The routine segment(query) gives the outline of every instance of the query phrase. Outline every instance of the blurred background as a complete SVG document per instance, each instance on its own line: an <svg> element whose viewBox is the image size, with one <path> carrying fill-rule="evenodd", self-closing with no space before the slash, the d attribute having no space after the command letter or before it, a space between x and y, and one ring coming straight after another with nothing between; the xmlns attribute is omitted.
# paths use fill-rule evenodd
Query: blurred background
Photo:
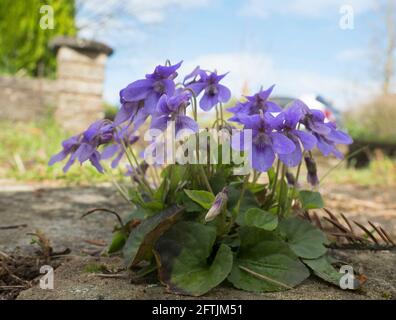
<svg viewBox="0 0 396 320"><path fill-rule="evenodd" d="M345 183L361 186L394 186L396 182L396 90L395 76L396 34L396 0L351 0L346 3L342 0L286 0L282 1L258 0L106 0L0 0L0 181L10 183L14 181L32 182L43 181L48 184L85 184L107 180L89 167L74 168L65 176L60 166L48 167L47 163L50 156L59 150L61 141L100 117L112 118L118 107L118 91L129 83L144 76L167 59L173 62L184 60L180 73L185 75L197 65L209 69L217 69L220 73L229 72L223 82L233 90L233 103L243 95L252 94L260 88L276 84L273 98L283 106L297 98L304 100L310 107L322 110L329 119L335 121L353 136L355 143L346 150L347 160L341 163L321 160L324 175L329 168L337 167L327 179L336 184Z"/></svg>

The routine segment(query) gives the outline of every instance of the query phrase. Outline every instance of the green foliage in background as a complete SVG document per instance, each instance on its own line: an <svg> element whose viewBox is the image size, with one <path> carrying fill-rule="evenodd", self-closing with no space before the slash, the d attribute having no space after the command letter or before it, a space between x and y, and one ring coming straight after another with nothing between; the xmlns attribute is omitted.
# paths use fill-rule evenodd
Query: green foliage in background
<svg viewBox="0 0 396 320"><path fill-rule="evenodd" d="M108 176L98 173L92 166L75 167L71 168L67 175L63 173L61 166L48 167L48 160L52 154L60 151L60 143L71 134L61 129L51 116L36 122L22 123L15 124L14 122L0 121L0 139L1 143L0 152L0 179L14 179L24 181L42 181L56 183L54 184L79 185L97 183L108 181ZM119 177L123 177L120 172Z"/></svg>
<svg viewBox="0 0 396 320"><path fill-rule="evenodd" d="M14 74L18 73L31 76L42 76L51 77L54 75L56 67L55 54L48 47L49 41L56 36L62 35L67 36L73 36L76 34L75 17L75 5L74 0L0 0L0 74ZM40 26L40 20L47 12L40 13L40 8L44 5L48 5L53 8L54 20L54 29L42 29Z"/></svg>
<svg viewBox="0 0 396 320"><path fill-rule="evenodd" d="M348 130L348 133L357 141L385 143L396 143L396 128L395 124L396 114L396 95L389 95L387 96L378 97L355 109L350 111L345 114L345 125Z"/></svg>
<svg viewBox="0 0 396 320"><path fill-rule="evenodd" d="M375 153L368 166L357 170L353 168L340 167L336 170L334 170L329 178L329 182L337 184L354 184L364 186L381 186L394 187L396 184L396 160L388 157L379 152Z"/></svg>

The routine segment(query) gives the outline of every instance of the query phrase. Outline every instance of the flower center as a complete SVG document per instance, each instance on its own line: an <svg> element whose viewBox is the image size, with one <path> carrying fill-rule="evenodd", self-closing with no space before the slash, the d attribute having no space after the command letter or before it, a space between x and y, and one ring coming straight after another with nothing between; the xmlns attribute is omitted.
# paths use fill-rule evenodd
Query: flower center
<svg viewBox="0 0 396 320"><path fill-rule="evenodd" d="M207 90L207 94L211 96L214 96L218 94L218 89L216 85L210 85Z"/></svg>
<svg viewBox="0 0 396 320"><path fill-rule="evenodd" d="M165 93L165 87L162 81L159 81L155 82L153 87L154 91L161 94Z"/></svg>
<svg viewBox="0 0 396 320"><path fill-rule="evenodd" d="M263 146L271 144L271 142L270 138L264 131L260 131L253 140L253 144L257 145L258 146Z"/></svg>

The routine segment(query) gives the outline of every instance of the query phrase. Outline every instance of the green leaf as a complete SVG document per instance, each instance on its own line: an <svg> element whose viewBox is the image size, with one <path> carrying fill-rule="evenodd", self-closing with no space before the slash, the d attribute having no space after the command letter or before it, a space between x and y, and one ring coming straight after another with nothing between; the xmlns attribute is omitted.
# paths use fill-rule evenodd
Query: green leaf
<svg viewBox="0 0 396 320"><path fill-rule="evenodd" d="M201 190L184 190L184 191L190 199L197 203L205 209L210 209L215 199L215 196L211 193L207 191Z"/></svg>
<svg viewBox="0 0 396 320"><path fill-rule="evenodd" d="M125 233L121 230L118 230L114 232L112 241L107 251L108 251L109 254L112 253L116 252L121 250L125 244L127 237Z"/></svg>
<svg viewBox="0 0 396 320"><path fill-rule="evenodd" d="M188 180L188 177L187 172L188 168L187 166L174 164L175 165L170 165L165 169L163 170L162 175L164 178L168 178L169 180L169 194L173 194L183 180Z"/></svg>
<svg viewBox="0 0 396 320"><path fill-rule="evenodd" d="M309 259L314 259L319 257L326 253L327 249L323 244L326 243L326 238L323 232L315 227L310 223L298 218L293 217L281 221L279 224L279 228L280 232L290 247L291 250L297 255L302 258Z"/></svg>
<svg viewBox="0 0 396 320"><path fill-rule="evenodd" d="M303 262L312 270L314 274L324 280L337 286L341 285L340 284L340 280L341 278L344 274L338 272L331 264L327 255L324 255L316 259L303 259Z"/></svg>
<svg viewBox="0 0 396 320"><path fill-rule="evenodd" d="M240 231L241 245L238 253L235 258L233 267L228 279L235 287L247 291L262 292L281 291L296 286L309 276L309 271L292 252L287 245L272 232L265 231L254 227L242 227Z"/></svg>
<svg viewBox="0 0 396 320"><path fill-rule="evenodd" d="M276 175L275 169L272 166L267 172L268 177L270 186L271 186L271 189L274 184Z"/></svg>
<svg viewBox="0 0 396 320"><path fill-rule="evenodd" d="M178 216L183 210L183 208L175 206L173 206L145 220L134 229L131 232L125 244L123 252L125 263L128 268L143 260L149 260L152 256L152 249L155 242L171 225L175 223Z"/></svg>
<svg viewBox="0 0 396 320"><path fill-rule="evenodd" d="M131 198L132 203L136 205L136 206L140 206L144 205L144 200L142 196L138 191L134 189L131 189L128 191L129 195L130 200Z"/></svg>
<svg viewBox="0 0 396 320"><path fill-rule="evenodd" d="M147 218L147 214L146 210L139 206L137 206L132 210L133 211L129 213L125 219L126 224L130 222L130 221L135 219L140 220Z"/></svg>
<svg viewBox="0 0 396 320"><path fill-rule="evenodd" d="M323 208L324 206L324 202L320 193L306 190L303 190L299 192L299 196L302 206L302 208L307 210L310 209L316 209Z"/></svg>
<svg viewBox="0 0 396 320"><path fill-rule="evenodd" d="M281 208L282 216L288 216L288 207L287 209L288 201L288 196L289 188L287 183L285 180L281 180L278 184L276 190L277 188L277 192L279 201L278 206L282 207Z"/></svg>
<svg viewBox="0 0 396 320"><path fill-rule="evenodd" d="M206 212L207 210L203 208L198 204L192 200L183 192L179 192L178 194L177 192L176 199L177 203L182 205L185 209L186 212L196 212L200 213L202 212Z"/></svg>
<svg viewBox="0 0 396 320"><path fill-rule="evenodd" d="M245 212L241 215L243 223L241 224L243 225L255 227L265 230L269 231L273 231L277 227L278 223L278 219L277 215L260 209L258 208L251 208Z"/></svg>
<svg viewBox="0 0 396 320"><path fill-rule="evenodd" d="M227 204L227 209L230 211L235 208L241 194L242 188L242 183L236 182L230 184L229 188L229 192ZM255 208L259 207L259 204L256 199L254 195L250 190L246 190L240 206L239 211L242 212L246 211L251 208Z"/></svg>
<svg viewBox="0 0 396 320"><path fill-rule="evenodd" d="M245 214L248 210L253 209L259 209L259 204L256 199L255 197L250 191L246 190L239 209L239 214L238 214L236 222L240 225L245 225ZM233 206L229 206L229 211L233 208L235 209L236 204ZM240 196L240 191L239 194Z"/></svg>
<svg viewBox="0 0 396 320"><path fill-rule="evenodd" d="M164 203L168 192L168 180L165 178L164 178L161 183L159 187L155 191L153 197L153 199L161 202Z"/></svg>
<svg viewBox="0 0 396 320"><path fill-rule="evenodd" d="M161 282L167 286L168 290L174 293L188 295L199 296L204 294L224 281L230 272L232 267L233 258L231 249L227 245L221 244L214 256L213 247L216 239L216 228L195 222L180 221L159 238L155 245L154 250L159 268L159 275Z"/></svg>
<svg viewBox="0 0 396 320"><path fill-rule="evenodd" d="M254 194L258 193L266 189L266 185L262 184L254 183L256 184L249 183L247 187L247 189L253 193Z"/></svg>
<svg viewBox="0 0 396 320"><path fill-rule="evenodd" d="M231 171L220 167L220 169L212 176L210 180L210 184L212 187L214 193L216 194L220 192L227 183L227 179L229 175L229 171Z"/></svg>
<svg viewBox="0 0 396 320"><path fill-rule="evenodd" d="M164 209L164 206L162 202L156 201L148 201L150 202L146 202L141 206L149 212L154 213L156 213ZM152 215L151 213L150 215Z"/></svg>

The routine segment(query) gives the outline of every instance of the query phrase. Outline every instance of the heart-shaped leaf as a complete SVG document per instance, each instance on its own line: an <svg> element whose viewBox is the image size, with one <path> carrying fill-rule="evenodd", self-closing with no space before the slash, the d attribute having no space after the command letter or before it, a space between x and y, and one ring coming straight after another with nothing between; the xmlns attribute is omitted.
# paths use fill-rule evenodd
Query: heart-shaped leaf
<svg viewBox="0 0 396 320"><path fill-rule="evenodd" d="M241 225L256 227L264 230L271 231L275 230L278 224L278 219L277 215L267 211L262 210L258 208L251 208L243 213L238 220L238 224L240 222Z"/></svg>
<svg viewBox="0 0 396 320"><path fill-rule="evenodd" d="M309 271L293 252L289 249L288 245L276 236L273 232L269 232L255 227L242 227L240 231L241 245L238 253L234 261L233 267L228 279L237 288L248 291L265 292L277 291L289 289L299 284L309 276Z"/></svg>
<svg viewBox="0 0 396 320"><path fill-rule="evenodd" d="M201 190L184 190L188 197L200 205L205 209L210 209L215 199L215 196L211 193L207 191Z"/></svg>
<svg viewBox="0 0 396 320"><path fill-rule="evenodd" d="M324 280L337 286L341 285L340 284L340 280L344 274L340 273L333 267L329 261L327 256L325 255L324 255L316 259L303 259L303 262L312 270L314 274Z"/></svg>
<svg viewBox="0 0 396 320"><path fill-rule="evenodd" d="M173 206L145 220L134 229L131 232L124 246L123 252L125 263L128 268L143 260L149 260L152 256L152 249L155 242L171 225L175 223L178 216L183 210L183 208L175 206Z"/></svg>
<svg viewBox="0 0 396 320"><path fill-rule="evenodd" d="M213 248L216 238L216 228L196 222L181 221L176 224L159 238L154 247L154 251L159 269L159 275L161 282L167 286L168 290L174 293L188 295L199 296L204 294L224 281L230 272L232 267L233 258L231 250L227 245L222 244L214 255Z"/></svg>
<svg viewBox="0 0 396 320"><path fill-rule="evenodd" d="M326 247L322 244L326 243L326 238L323 232L318 229L308 222L298 218L293 217L281 221L279 225L279 229L281 234L290 247L291 250L298 256L302 258L309 259L315 259L321 256L326 253Z"/></svg>
<svg viewBox="0 0 396 320"><path fill-rule="evenodd" d="M302 208L307 210L310 209L319 209L324 207L324 202L320 193L307 190L303 190L299 192L299 198L301 202L302 206Z"/></svg>
<svg viewBox="0 0 396 320"><path fill-rule="evenodd" d="M232 183L229 188L229 192L227 205L227 209L231 211L235 208L239 200L241 193L242 185L239 183ZM240 205L239 212L243 212L246 211L251 208L257 208L259 205L254 195L251 191L247 190L246 190L243 197Z"/></svg>

